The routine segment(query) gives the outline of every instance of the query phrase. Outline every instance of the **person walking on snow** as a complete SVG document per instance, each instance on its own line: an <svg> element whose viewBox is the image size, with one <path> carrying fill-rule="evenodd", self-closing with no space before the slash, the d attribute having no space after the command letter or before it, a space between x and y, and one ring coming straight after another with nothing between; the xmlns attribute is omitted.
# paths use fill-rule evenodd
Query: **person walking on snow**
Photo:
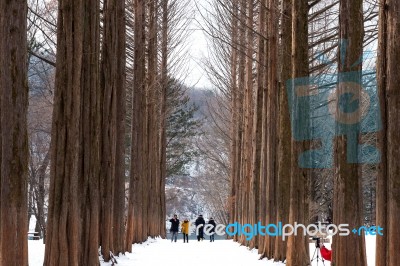
<svg viewBox="0 0 400 266"><path fill-rule="evenodd" d="M168 220L171 222L171 226L170 231L172 235L171 239L171 243L173 241L177 242L177 237L179 229L179 223L180 225L179 219L178 219L176 214L175 214L173 219Z"/></svg>
<svg viewBox="0 0 400 266"><path fill-rule="evenodd" d="M203 240L204 238L204 229L205 221L202 215L198 215L200 216L196 219L195 224L197 233L197 237L198 241Z"/></svg>
<svg viewBox="0 0 400 266"><path fill-rule="evenodd" d="M210 237L210 242L214 242L215 230L216 224L213 218L211 217L209 220L208 225L212 226L210 230L209 230L211 234Z"/></svg>
<svg viewBox="0 0 400 266"><path fill-rule="evenodd" d="M184 243L187 242L188 244L188 240L189 230L190 224L188 220L189 219L185 219L181 226L181 230L183 234L183 237Z"/></svg>

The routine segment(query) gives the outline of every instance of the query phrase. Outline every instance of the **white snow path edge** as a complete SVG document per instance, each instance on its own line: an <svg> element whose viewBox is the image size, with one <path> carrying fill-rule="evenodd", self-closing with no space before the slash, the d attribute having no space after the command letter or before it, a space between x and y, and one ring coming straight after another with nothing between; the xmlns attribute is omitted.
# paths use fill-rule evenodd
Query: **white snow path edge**
<svg viewBox="0 0 400 266"><path fill-rule="evenodd" d="M169 240L159 239L149 239L145 243L132 245L132 253L127 253L117 258L118 264L115 266L150 266L154 265L169 266L181 266L185 265L196 266L255 266L281 266L286 264L279 262L275 262L265 259L260 261L257 250L251 250L231 240L218 240L212 243L207 240L202 242L192 241L185 243L180 238L177 243L171 243ZM44 245L39 241L29 241L29 266L43 266ZM366 246L368 266L375 266L375 236L366 236ZM312 257L315 249L315 245L310 243L310 257ZM101 262L101 266L110 266L111 263ZM325 261L325 266L330 266L330 263ZM318 264L314 261L312 265ZM329 244L325 245L330 248ZM322 265L320 261L318 265Z"/></svg>

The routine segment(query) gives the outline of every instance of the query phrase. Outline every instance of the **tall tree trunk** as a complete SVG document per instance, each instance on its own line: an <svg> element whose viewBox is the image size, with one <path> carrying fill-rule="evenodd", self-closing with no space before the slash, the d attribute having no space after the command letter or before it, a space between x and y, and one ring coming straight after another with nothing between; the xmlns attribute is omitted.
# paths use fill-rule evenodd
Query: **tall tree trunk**
<svg viewBox="0 0 400 266"><path fill-rule="evenodd" d="M167 97L168 75L168 0L161 0L162 11L161 34L161 64L160 68L161 78L161 87L160 120L160 129L159 127L160 135L159 146L160 170L159 175L160 173L160 190L161 218L162 224L160 225L161 229L161 237L166 238L165 223L166 214L165 191L166 169L166 133Z"/></svg>
<svg viewBox="0 0 400 266"><path fill-rule="evenodd" d="M57 45L57 59L53 121L52 129L50 183L49 208L47 224L47 241L45 252L44 265L82 265L95 266L99 265L98 251L99 243L99 228L100 200L99 195L100 143L101 95L99 91L99 4L97 0L92 0L86 3L78 3L68 0L60 0L59 5Z"/></svg>
<svg viewBox="0 0 400 266"><path fill-rule="evenodd" d="M382 159L378 169L379 169L377 181L377 219L376 224L384 228L384 236L377 236L376 255L376 266L391 266L398 265L400 260L400 231L398 224L400 217L400 167L398 161L400 154L398 147L400 146L400 139L398 133L398 129L400 125L400 104L399 89L400 77L397 72L400 61L400 51L399 47L400 31L399 23L400 17L400 4L398 1L386 0L380 0L379 39L378 72L378 86L382 119L383 129L379 134L379 144L382 155Z"/></svg>
<svg viewBox="0 0 400 266"><path fill-rule="evenodd" d="M230 222L232 223L240 220L242 212L240 207L242 202L242 178L241 173L242 167L242 159L243 111L243 103L244 73L244 64L245 60L244 43L245 32L243 24L244 19L246 16L245 5L244 1L235 0L233 3L232 28L232 44L233 42L231 59L232 77L232 98L234 109L232 112L233 117L232 120L234 124L233 127L233 137L232 155L233 159L231 167L231 175L232 211ZM233 239L238 240L238 236L236 234Z"/></svg>
<svg viewBox="0 0 400 266"><path fill-rule="evenodd" d="M239 109L238 110L239 117L238 118L238 140L237 155L238 169L237 176L238 174L237 185L236 210L238 222L243 222L243 212L242 214L243 206L244 184L243 172L243 168L244 152L243 153L244 143L243 139L244 137L244 101L245 95L244 91L245 85L245 80L246 44L246 32L245 27L247 5L245 0L241 0L239 6L239 25L238 42L239 46L238 85L238 93L237 97L238 101L237 105ZM242 240L236 235L235 234L235 240L240 241Z"/></svg>
<svg viewBox="0 0 400 266"><path fill-rule="evenodd" d="M101 173L102 191L102 212L101 235L101 244L103 257L105 261L109 261L111 252L116 254L123 252L124 214L124 188L125 166L124 160L125 120L125 20L124 9L125 5L124 1L118 0L106 0L104 3L104 31L102 65L102 76L103 98L102 112L103 116L102 125L102 169Z"/></svg>
<svg viewBox="0 0 400 266"><path fill-rule="evenodd" d="M252 163L253 167L252 172L252 178L251 189L254 194L251 204L253 208L254 216L253 222L263 221L266 216L265 208L266 204L265 193L265 182L263 177L267 174L262 170L262 153L265 152L263 142L263 126L267 126L263 123L264 99L264 94L266 91L266 75L267 71L266 64L266 26L267 8L266 10L265 0L260 7L260 12L258 29L259 33L258 40L257 67L257 85L255 95L254 119L253 136L253 140L252 144L253 148L253 154ZM261 254L264 250L263 245L265 240L266 239L260 236L254 239L254 246L258 248Z"/></svg>
<svg viewBox="0 0 400 266"><path fill-rule="evenodd" d="M125 247L126 251L131 252L132 243L138 243L145 240L143 228L144 228L143 200L144 190L144 164L146 156L143 152L145 144L144 143L145 123L144 119L145 111L146 90L145 81L145 23L145 0L135 0L135 10L134 63L134 84L133 99L132 122L132 138L130 182L129 197L128 212L127 231Z"/></svg>
<svg viewBox="0 0 400 266"><path fill-rule="evenodd" d="M278 21L277 17L278 11L276 8L278 7L278 2L274 0L268 0L268 8L269 12L267 29L268 33L268 60L267 91L266 107L267 109L267 144L266 154L267 158L267 176L266 191L267 203L266 207L267 211L266 224L273 224L276 220L276 205L277 173L276 169L277 163L276 157L277 145L277 127L278 121L277 117L278 97L278 46ZM272 259L273 256L275 240L271 235L266 240L264 250L267 257Z"/></svg>
<svg viewBox="0 0 400 266"><path fill-rule="evenodd" d="M80 214L82 218L78 234L80 234L79 244L79 265L99 265L98 251L100 240L100 231L101 197L100 193L101 187L100 183L101 155L101 129L102 98L103 96L100 89L99 77L100 69L99 54L100 56L99 3L97 0L90 0L85 2L84 9L83 47L82 54L81 82L80 115L80 137L79 176L78 183L81 187L79 193Z"/></svg>
<svg viewBox="0 0 400 266"><path fill-rule="evenodd" d="M254 207L252 208L251 204L254 198L251 188L252 174L252 160L253 148L252 144L253 124L254 109L253 102L254 102L253 95L254 88L253 87L253 68L254 38L253 32L254 18L254 0L247 1L248 7L248 14L246 24L246 56L245 79L245 96L244 107L245 112L244 147L244 160L243 171L244 187L245 191L244 195L245 199L242 211L244 221L251 223L254 219ZM254 247L254 241L250 241L248 246Z"/></svg>
<svg viewBox="0 0 400 266"><path fill-rule="evenodd" d="M352 162L349 156L352 155L353 159L358 157L358 130L353 128L337 138L335 142L335 153L336 157L335 166L337 168L334 179L334 203L333 210L334 214L333 221L336 224L349 224L350 228L356 228L363 225L363 214L361 170L357 162ZM340 45L338 62L339 66L339 81L336 98L338 102L340 95L340 91L343 85L341 78L340 73L353 71L356 81L361 84L361 78L362 64L354 65L361 55L362 57L364 32L363 27L363 0L357 0L350 2L345 0L340 0L339 31L340 40L346 40L348 44L347 48ZM366 259L364 235L360 236L352 233L350 236L344 237L336 236L333 240L333 265L366 265ZM361 92L358 93L359 99ZM346 49L345 52L341 49Z"/></svg>
<svg viewBox="0 0 400 266"><path fill-rule="evenodd" d="M115 36L113 40L116 44L115 51L114 51L117 62L116 63L116 76L115 74L116 91L115 95L116 99L116 147L115 170L114 199L113 228L113 250L114 254L124 253L125 213L125 153L126 127L125 129L126 117L126 48L125 44L126 34L125 5L125 0L115 0L115 6L113 23L115 23Z"/></svg>
<svg viewBox="0 0 400 266"><path fill-rule="evenodd" d="M51 165L49 197L49 206L47 224L48 241L45 250L44 265L79 265L79 256L78 252L80 244L79 233L79 223L77 217L81 217L78 204L79 195L78 191L79 159L81 82L83 23L83 3L74 4L67 0L61 0L59 3L57 45L57 61L53 118L51 150Z"/></svg>
<svg viewBox="0 0 400 266"><path fill-rule="evenodd" d="M27 9L27 2L20 0L14 1L0 1L0 8L0 48L0 154L0 253L0 265L16 266L21 265L28 265L28 248L26 232L28 228L27 204L28 152L27 117L28 96L27 73L27 53L26 49L27 41L26 33Z"/></svg>
<svg viewBox="0 0 400 266"><path fill-rule="evenodd" d="M300 168L298 160L300 153L306 150L306 143L294 141L292 137L291 164L290 204L289 223L293 225L295 222L303 224L307 224L309 220L308 214L309 202L308 198L309 184L309 174L308 169ZM299 0L292 0L292 78L306 77L309 75L308 62L308 6L307 1ZM297 237L293 235L288 238L287 257L287 266L304 266L310 264L308 243L308 239L304 234L303 230L299 229ZM300 130L308 130L306 127ZM307 113L306 110L300 114Z"/></svg>
<svg viewBox="0 0 400 266"><path fill-rule="evenodd" d="M237 82L238 68L238 44L237 46L238 38L238 0L232 0L232 10L233 14L231 17L231 35L232 43L230 63L231 67L230 88L231 86L231 100L230 104L231 108L231 123L230 134L231 138L230 163L230 191L229 222L233 223L237 220L236 206L238 194L237 187L238 179L238 153L237 148L239 144L238 133L238 115L239 117L238 110L237 101L238 95L238 86Z"/></svg>
<svg viewBox="0 0 400 266"><path fill-rule="evenodd" d="M241 6L241 37L242 56L243 72L240 78L241 84L244 89L242 105L243 115L242 119L243 127L243 132L241 137L242 147L241 153L242 153L240 172L240 201L238 205L240 216L239 222L242 224L247 223L249 216L249 197L251 166L251 150L252 114L252 94L253 90L252 79L252 63L253 59L252 40L253 36L252 32L253 22L253 0L249 1L242 1ZM241 235L239 238L240 243L247 244L245 235Z"/></svg>
<svg viewBox="0 0 400 266"><path fill-rule="evenodd" d="M150 188L149 159L149 144L150 140L149 136L150 112L149 112L151 103L150 94L150 88L148 80L148 76L150 71L148 68L148 58L147 56L149 47L148 42L148 31L147 27L149 19L148 13L149 11L148 4L150 1L143 0L143 18L140 23L139 27L143 27L143 35L141 36L143 45L143 50L140 51L141 55L139 61L141 64L141 71L143 76L138 79L142 79L141 93L142 101L142 106L140 112L140 116L142 117L141 124L141 131L142 143L139 155L141 160L142 170L140 174L142 195L140 199L142 211L141 224L139 235L139 242L144 242L147 238L148 234L149 210L149 197L147 192Z"/></svg>
<svg viewBox="0 0 400 266"><path fill-rule="evenodd" d="M157 68L158 64L157 47L157 10L158 0L152 0L148 2L149 7L148 52L148 89L149 93L148 116L148 157L147 161L148 165L148 175L149 191L154 191L154 193L148 193L147 195L149 204L148 207L148 217L147 224L148 236L155 237L159 235L158 229L156 229L159 225L159 219L158 214L161 206L158 204L159 190L157 186L159 177L157 169L159 160L158 157L158 134L157 117L158 119L157 111L158 93L157 95L158 88L157 75L158 73Z"/></svg>
<svg viewBox="0 0 400 266"><path fill-rule="evenodd" d="M291 47L292 43L291 28L291 0L283 0L282 3L281 26L282 31L280 61L280 78L279 101L279 129L278 162L278 166L277 213L277 223L281 222L285 224L289 223L289 211L290 189L290 184L291 168L285 164L290 161L291 155L291 135L290 118L288 106L288 97L286 91L286 83L289 79L291 75ZM286 251L287 243L277 236L275 243L274 259L277 261L284 261L286 257Z"/></svg>
<svg viewBox="0 0 400 266"><path fill-rule="evenodd" d="M115 16L115 1L111 0L104 0L104 16L102 56L102 106L101 147L101 169L100 173L101 195L101 249L103 257L107 263L110 259L110 252L112 249L112 232L113 198L115 175L115 149L116 107L116 65L116 61L115 48L116 50L115 27L116 25L114 20Z"/></svg>
<svg viewBox="0 0 400 266"><path fill-rule="evenodd" d="M387 66L387 60L391 59L388 55L388 48L389 34L387 26L388 20L388 11L387 0L380 0L379 21L378 59L377 66L377 81L379 101L381 112L381 116L383 128L378 134L378 143L381 154L381 161L378 167L378 174L376 184L377 188L376 193L376 224L387 229L383 236L378 236L376 240L376 258L375 260L376 266L387 266L388 258L390 257L388 251L388 244L387 223L388 225L387 216L387 204L388 200L387 195L388 188L387 173L387 115L386 96L387 80L386 76L388 71Z"/></svg>

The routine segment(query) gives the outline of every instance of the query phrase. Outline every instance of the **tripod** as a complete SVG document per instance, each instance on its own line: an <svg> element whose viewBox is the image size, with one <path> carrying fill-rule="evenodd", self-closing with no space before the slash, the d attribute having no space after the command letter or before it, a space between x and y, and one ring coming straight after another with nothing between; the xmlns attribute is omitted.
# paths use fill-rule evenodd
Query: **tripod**
<svg viewBox="0 0 400 266"><path fill-rule="evenodd" d="M321 261L323 266L325 266L324 261L324 260L320 254L320 239L318 238L316 242L316 248L314 252L313 256L311 260L311 264L314 260L315 261L317 262L317 266L318 266L318 262Z"/></svg>

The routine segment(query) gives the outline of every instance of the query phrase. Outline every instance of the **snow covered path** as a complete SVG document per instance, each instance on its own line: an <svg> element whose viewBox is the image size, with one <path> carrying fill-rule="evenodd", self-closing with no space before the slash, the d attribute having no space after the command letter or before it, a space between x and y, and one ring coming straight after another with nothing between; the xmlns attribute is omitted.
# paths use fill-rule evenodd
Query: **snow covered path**
<svg viewBox="0 0 400 266"><path fill-rule="evenodd" d="M230 240L217 240L212 243L206 240L202 242L192 241L185 243L180 238L177 243L171 243L170 240L156 239L151 239L142 244L134 244L132 252L118 258L118 266L183 266L187 265L194 266L205 266L209 265L222 266L283 266L283 263L274 263L265 259L259 261L259 256L256 250L251 251L246 248ZM44 245L37 241L29 241L29 266L43 266ZM375 257L375 237L366 237L367 249L368 265L373 266ZM314 254L315 244L310 244L310 257ZM112 264L102 262L100 266L109 266ZM330 266L329 262L325 261L325 266ZM313 266L318 264L314 261ZM322 265L320 261L318 265ZM328 249L331 246L327 245Z"/></svg>
<svg viewBox="0 0 400 266"><path fill-rule="evenodd" d="M259 256L256 251L249 251L246 247L240 246L232 241L228 240L218 240L211 243L207 240L200 242L196 240L185 244L181 239L174 243L169 240L156 239L148 241L144 244L133 246L132 253L118 259L118 266L150 266L154 265L167 266L182 266L186 265L195 266L218 265L241 266L261 266L271 265L266 260L260 261ZM285 265L283 264L272 264L275 266ZM109 264L103 263L104 266Z"/></svg>
<svg viewBox="0 0 400 266"><path fill-rule="evenodd" d="M195 266L205 266L210 265L217 266L221 265L238 266L266 266L270 265L277 266L285 265L283 264L273 264L265 260L259 261L257 251L250 251L245 247L233 242L229 240L218 240L212 243L206 240L201 242L195 241L191 241L188 243L183 243L182 239L172 244L170 240L156 239L151 239L142 244L135 244L132 249L132 253L128 253L124 256L117 257L118 266L182 266L186 265ZM37 241L29 241L29 266L43 266L44 245ZM112 264L102 262L100 266L109 266Z"/></svg>

